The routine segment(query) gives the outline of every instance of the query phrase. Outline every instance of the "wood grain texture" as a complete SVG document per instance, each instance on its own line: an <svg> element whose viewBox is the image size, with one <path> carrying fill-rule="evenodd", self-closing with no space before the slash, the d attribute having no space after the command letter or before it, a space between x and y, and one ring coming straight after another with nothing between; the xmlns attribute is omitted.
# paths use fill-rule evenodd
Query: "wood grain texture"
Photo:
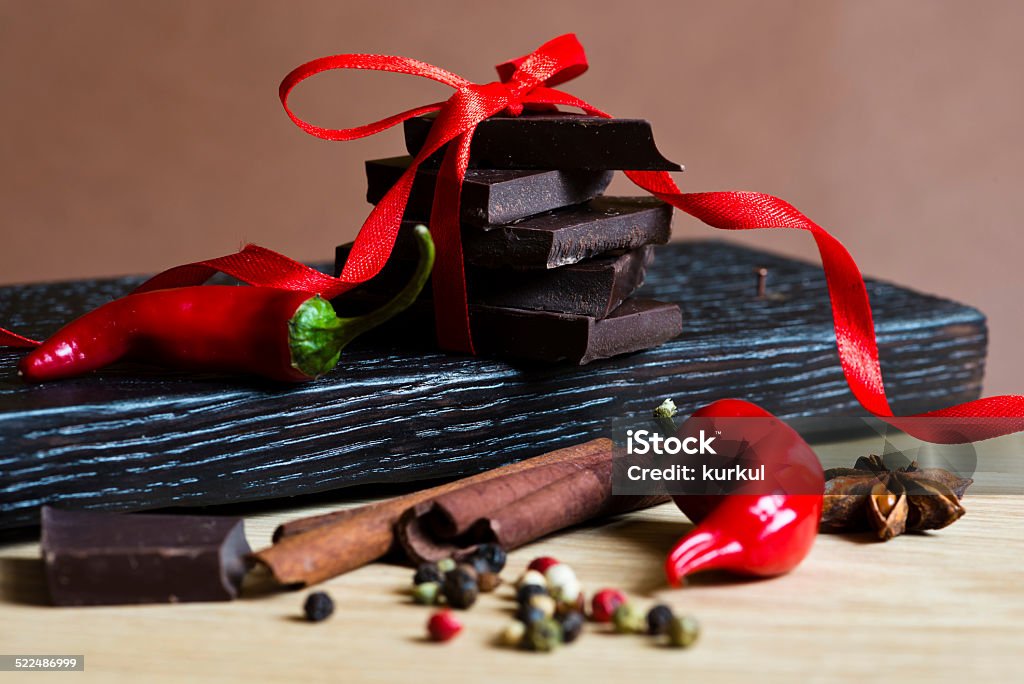
<svg viewBox="0 0 1024 684"><path fill-rule="evenodd" d="M506 682L727 683L862 682L925 683L1010 682L1019 680L1020 644L1024 639L1024 584L1016 580L1024 547L1024 499L1018 496L974 496L969 490L964 500L968 515L947 529L877 544L861 537L819 536L807 560L792 574L765 581L739 581L708 575L681 589L667 589L662 572L663 555L689 526L672 503L550 537L511 553L506 576L511 579L534 557L548 554L572 565L588 593L606 586L619 587L645 608L659 601L698 617L703 635L692 649L682 652L662 648L646 637L614 635L590 624L578 642L551 655L525 653L493 645L513 611L508 585L480 598L475 608L460 615L466 629L456 640L439 646L423 638L430 609L412 604L408 594L411 570L378 562L317 586L332 595L339 609L328 622L312 625L299 619L306 592L255 593L243 590L243 599L232 603L57 609L49 606L36 542L0 546L0 633L6 653L74 653L86 655L85 673L11 677L13 681L132 683L375 682ZM279 522L345 505L339 492L337 501L296 509L248 511L245 530L253 547L265 545Z"/></svg>
<svg viewBox="0 0 1024 684"><path fill-rule="evenodd" d="M345 352L337 369L319 382L288 388L218 376L175 375L140 367L127 367L57 384L28 386L16 377L17 352L0 352L0 528L34 524L42 503L124 510L168 506L224 503L323 491L362 483L410 481L471 473L607 434L613 419L674 397L684 412L723 396L743 396L782 416L860 414L840 372L824 279L819 267L709 240L661 247L640 295L678 303L683 308L684 334L659 348L581 367L512 365L501 361L355 344ZM872 280L868 283L889 392L896 410L908 414L978 397L986 350L985 318L977 309ZM0 288L0 319L7 327L39 338L74 316L127 292L140 278ZM769 299L754 298L754 267L769 266Z"/></svg>

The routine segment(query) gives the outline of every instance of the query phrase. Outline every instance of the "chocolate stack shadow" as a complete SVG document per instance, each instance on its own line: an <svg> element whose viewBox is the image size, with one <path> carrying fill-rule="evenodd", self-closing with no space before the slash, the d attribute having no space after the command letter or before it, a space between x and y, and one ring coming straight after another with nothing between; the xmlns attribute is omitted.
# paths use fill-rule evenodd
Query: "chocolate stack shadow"
<svg viewBox="0 0 1024 684"><path fill-rule="evenodd" d="M603 195L615 170L683 170L657 152L648 121L601 118L562 113L491 117L478 125L471 148L470 166L462 187L460 213L471 326L477 352L487 355L536 361L584 364L597 359L653 348L681 333L681 312L676 304L632 296L642 285L656 246L669 241L673 207L651 197L613 197ZM377 276L334 302L343 315L360 313L377 305L401 287L414 271L416 256L412 227L428 224L442 149L418 169L392 258ZM426 288L417 304L378 331L375 337L433 344L433 309L430 288ZM366 161L367 201L378 203L411 163L412 156ZM432 123L432 115L405 122L406 145L411 155L419 150ZM339 275L352 248L351 243L337 247L335 271Z"/></svg>

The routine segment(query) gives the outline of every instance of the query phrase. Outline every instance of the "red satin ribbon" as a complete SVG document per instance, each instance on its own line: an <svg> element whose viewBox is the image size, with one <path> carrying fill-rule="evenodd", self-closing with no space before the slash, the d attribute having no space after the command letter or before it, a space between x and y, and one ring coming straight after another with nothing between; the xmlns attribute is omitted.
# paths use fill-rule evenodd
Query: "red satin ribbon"
<svg viewBox="0 0 1024 684"><path fill-rule="evenodd" d="M610 116L589 104L554 87L584 73L588 66L582 46L571 33L552 40L526 56L497 65L500 81L480 85L422 61L386 55L343 54L316 59L295 69L280 83L279 96L290 119L307 133L328 140L352 140L378 133L415 116L437 111L437 117L424 146L401 177L365 220L340 277L334 279L270 250L251 245L236 254L172 268L147 281L135 291L201 284L218 270L249 284L315 292L330 299L375 276L390 256L419 164L449 142L439 173L429 225L438 248L433 280L439 342L443 348L472 353L459 221L460 190L468 162L470 142L477 123L500 112L518 116L525 107L548 108L557 105L576 107L593 116ZM871 310L862 275L851 256L839 241L788 203L772 196L753 192L682 193L666 172L626 171L630 181L664 201L714 227L731 230L785 228L809 231L818 246L829 290L840 362L852 393L868 411L928 441L946 442L984 439L1024 429L1024 397L1015 395L987 398L904 419L894 417L885 394ZM333 69L375 70L425 77L456 89L448 101L425 105L363 126L347 129L325 129L302 120L287 106L291 90L306 78ZM0 342L12 346L32 346L35 342L0 329ZM921 417L931 418L927 425L920 424Z"/></svg>

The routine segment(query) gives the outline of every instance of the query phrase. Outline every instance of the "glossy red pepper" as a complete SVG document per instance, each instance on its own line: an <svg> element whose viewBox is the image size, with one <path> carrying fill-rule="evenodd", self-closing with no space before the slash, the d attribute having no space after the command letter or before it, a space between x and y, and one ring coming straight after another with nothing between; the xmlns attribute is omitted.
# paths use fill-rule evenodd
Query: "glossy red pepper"
<svg viewBox="0 0 1024 684"><path fill-rule="evenodd" d="M28 381L48 381L80 375L125 359L179 369L251 374L280 381L295 382L311 380L333 369L343 348L359 335L391 318L414 302L429 277L434 262L434 247L427 229L421 226L416 231L421 257L413 277L391 301L363 317L339 318L329 302L309 293L265 287L231 286L195 286L132 294L95 309L65 326L24 358L18 367L22 376Z"/></svg>
<svg viewBox="0 0 1024 684"><path fill-rule="evenodd" d="M787 480L781 491L768 492L762 487L757 493L721 495L680 495L673 497L676 504L698 526L676 544L666 560L666 574L671 584L678 586L686 576L701 570L722 569L745 575L767 577L786 573L796 567L808 554L817 534L823 503L824 474L818 458L804 440L791 428L760 407L742 400L729 399L716 402L695 412L691 418L715 429L715 419L759 419L749 421L723 420L717 426L728 439L756 444L758 458L769 465L776 476Z"/></svg>

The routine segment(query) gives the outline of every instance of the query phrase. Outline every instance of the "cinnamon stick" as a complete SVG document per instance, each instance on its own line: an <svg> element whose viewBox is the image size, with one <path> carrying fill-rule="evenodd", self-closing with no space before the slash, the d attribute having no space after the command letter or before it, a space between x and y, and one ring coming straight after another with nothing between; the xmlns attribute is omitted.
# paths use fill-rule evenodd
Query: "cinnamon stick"
<svg viewBox="0 0 1024 684"><path fill-rule="evenodd" d="M468 554L480 543L496 541L507 549L513 549L553 532L601 516L646 507L665 500L657 497L613 497L611 491L611 452L596 451L571 462L557 462L443 494L408 509L400 519L397 528L398 539L407 555L415 562L436 561L449 556Z"/></svg>
<svg viewBox="0 0 1024 684"><path fill-rule="evenodd" d="M271 546L255 553L253 557L268 568L280 584L314 584L351 570L378 559L387 553L395 542L395 525L406 510L450 493L474 489L485 484L555 464L561 464L558 472L566 476L572 470L581 478L593 477L594 464L606 461L609 465L608 490L587 486L587 497L594 495L610 499L610 469L613 443L607 439L597 439L436 487L361 507L295 521L283 526L275 535L278 541ZM530 482L552 484L551 471L541 480L509 481L509 486L524 497L529 496ZM530 529L550 528L551 520L541 525L526 525ZM574 463L591 464L591 468L564 468ZM649 500L640 504L652 505L656 500ZM637 497L621 497L628 501ZM566 503L558 498L558 505Z"/></svg>

